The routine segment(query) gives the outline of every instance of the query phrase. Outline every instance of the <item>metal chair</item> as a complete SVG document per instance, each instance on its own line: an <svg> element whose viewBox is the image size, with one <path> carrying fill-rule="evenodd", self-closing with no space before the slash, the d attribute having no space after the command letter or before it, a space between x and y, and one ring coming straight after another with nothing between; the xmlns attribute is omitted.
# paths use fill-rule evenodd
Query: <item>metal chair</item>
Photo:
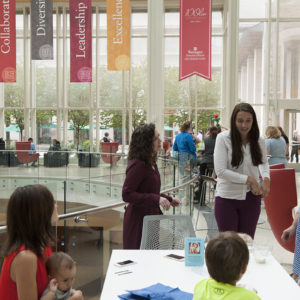
<svg viewBox="0 0 300 300"><path fill-rule="evenodd" d="M185 237L196 237L192 221L192 218L188 215L150 215L144 217L143 223L142 236L141 242L140 249L152 250L171 249L184 249L184 241Z"/></svg>

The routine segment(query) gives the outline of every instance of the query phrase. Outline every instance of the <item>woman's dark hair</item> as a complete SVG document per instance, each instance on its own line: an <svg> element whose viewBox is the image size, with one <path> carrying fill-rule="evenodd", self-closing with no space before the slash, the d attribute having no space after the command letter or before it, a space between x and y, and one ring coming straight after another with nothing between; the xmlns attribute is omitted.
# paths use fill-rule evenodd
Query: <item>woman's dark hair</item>
<svg viewBox="0 0 300 300"><path fill-rule="evenodd" d="M213 126L209 128L210 136L214 139L216 139L216 137L218 133L218 128L215 126Z"/></svg>
<svg viewBox="0 0 300 300"><path fill-rule="evenodd" d="M247 245L243 239L235 232L228 231L220 233L209 241L206 247L205 252L205 259L207 268L209 273L212 278L219 282L233 284L240 279L241 274L244 272L249 260L249 251Z"/></svg>
<svg viewBox="0 0 300 300"><path fill-rule="evenodd" d="M53 241L51 219L54 209L54 201L52 193L48 189L46 186L38 185L28 185L23 187L19 187L14 191L9 200L7 210L7 237L6 246L4 250L4 255L6 256L17 250L23 245L28 249L32 250L38 257L43 257L43 248L49 246L50 242Z"/></svg>
<svg viewBox="0 0 300 300"><path fill-rule="evenodd" d="M253 166L257 166L262 164L262 154L261 149L258 142L259 140L259 129L255 112L253 108L250 104L246 103L238 103L235 107L232 113L231 118L231 129L230 133L232 146L232 159L231 163L233 167L237 167L243 162L242 141L241 136L236 126L236 117L239 112L247 112L251 114L253 119L252 127L248 134L248 141L250 144L250 149Z"/></svg>
<svg viewBox="0 0 300 300"><path fill-rule="evenodd" d="M145 164L150 166L155 164L157 159L157 154L154 150L153 145L155 134L155 125L152 123L148 124L141 125L136 128L132 134L130 143L129 148L128 159L129 161L133 159L139 159L146 163Z"/></svg>
<svg viewBox="0 0 300 300"><path fill-rule="evenodd" d="M191 128L192 124L192 122L190 121L186 121L181 125L180 130L182 132L186 131Z"/></svg>

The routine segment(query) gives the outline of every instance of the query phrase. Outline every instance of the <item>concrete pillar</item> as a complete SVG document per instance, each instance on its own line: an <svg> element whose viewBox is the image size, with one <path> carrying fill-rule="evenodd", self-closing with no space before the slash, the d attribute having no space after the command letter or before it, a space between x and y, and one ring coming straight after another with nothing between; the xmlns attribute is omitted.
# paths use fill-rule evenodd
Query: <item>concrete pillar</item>
<svg viewBox="0 0 300 300"><path fill-rule="evenodd" d="M164 130L164 0L156 0L154 1L148 1L148 87L147 118L147 122L152 122L156 124L156 127L163 140Z"/></svg>
<svg viewBox="0 0 300 300"><path fill-rule="evenodd" d="M254 99L253 103L258 104L262 104L262 79L262 49L260 48L255 48L254 51L254 75L253 94L253 99Z"/></svg>
<svg viewBox="0 0 300 300"><path fill-rule="evenodd" d="M248 56L247 61L247 76L246 83L247 81L246 90L246 99L248 103L252 103L254 102L253 98L254 76L254 60L253 56Z"/></svg>

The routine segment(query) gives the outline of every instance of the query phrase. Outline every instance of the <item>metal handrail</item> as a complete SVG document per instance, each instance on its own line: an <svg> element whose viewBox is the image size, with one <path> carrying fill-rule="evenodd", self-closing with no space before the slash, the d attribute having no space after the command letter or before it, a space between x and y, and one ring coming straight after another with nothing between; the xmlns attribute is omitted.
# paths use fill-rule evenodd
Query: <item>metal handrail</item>
<svg viewBox="0 0 300 300"><path fill-rule="evenodd" d="M61 220L65 220L74 217L74 218L82 215L86 215L115 208L120 207L126 205L123 201L119 201L114 203L103 206L92 208L82 210L65 214L59 215L58 219ZM194 175L190 180L180 185L162 191L162 193L169 193L174 192L186 186L191 184L197 180L198 180L198 175ZM0 233L2 233L6 232L7 226L0 226Z"/></svg>

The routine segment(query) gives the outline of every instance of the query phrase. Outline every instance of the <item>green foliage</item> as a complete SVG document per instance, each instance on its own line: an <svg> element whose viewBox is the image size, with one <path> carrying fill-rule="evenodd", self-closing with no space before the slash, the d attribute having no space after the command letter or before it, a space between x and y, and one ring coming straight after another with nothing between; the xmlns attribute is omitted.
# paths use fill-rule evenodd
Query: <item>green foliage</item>
<svg viewBox="0 0 300 300"><path fill-rule="evenodd" d="M84 132L82 132L82 129L89 124L89 112L86 110L70 110L68 113L68 119L71 124L71 126L70 126L75 132L75 136L77 151L79 147L79 145L82 141L83 140Z"/></svg>
<svg viewBox="0 0 300 300"><path fill-rule="evenodd" d="M36 113L36 124L37 128L41 126L42 125L50 125L52 121L53 116L57 115L56 114L56 111L52 110L37 110Z"/></svg>

